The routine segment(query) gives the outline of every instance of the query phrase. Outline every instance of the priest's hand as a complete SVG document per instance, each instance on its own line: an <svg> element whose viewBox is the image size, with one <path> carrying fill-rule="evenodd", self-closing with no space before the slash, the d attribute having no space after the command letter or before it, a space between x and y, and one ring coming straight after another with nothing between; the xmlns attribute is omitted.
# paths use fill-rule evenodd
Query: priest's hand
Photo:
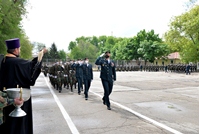
<svg viewBox="0 0 199 134"><path fill-rule="evenodd" d="M43 51L44 54L48 52L48 49L44 48Z"/></svg>
<svg viewBox="0 0 199 134"><path fill-rule="evenodd" d="M43 48L38 54L38 62L41 62L42 59L44 54L48 51L46 48Z"/></svg>
<svg viewBox="0 0 199 134"><path fill-rule="evenodd" d="M20 98L16 98L14 99L14 103L15 105L19 105L23 104L24 100L23 99L21 100Z"/></svg>

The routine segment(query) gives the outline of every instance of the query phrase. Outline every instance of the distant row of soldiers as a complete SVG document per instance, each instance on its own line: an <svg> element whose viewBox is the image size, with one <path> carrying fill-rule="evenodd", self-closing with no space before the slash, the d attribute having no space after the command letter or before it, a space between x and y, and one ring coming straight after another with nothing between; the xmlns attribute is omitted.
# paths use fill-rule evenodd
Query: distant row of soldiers
<svg viewBox="0 0 199 134"><path fill-rule="evenodd" d="M73 87L77 88L76 87L76 84L77 82L75 74L75 68L73 68L72 69L71 64L72 63L68 62L63 65L62 64L57 62L58 63L56 63L50 67L49 68L46 64L42 69L45 76L47 76L47 74L48 74L50 82L53 87L60 92L62 91L62 87L69 89L70 87L71 91L73 91Z"/></svg>
<svg viewBox="0 0 199 134"><path fill-rule="evenodd" d="M186 70L186 68L187 64L170 64L168 65L163 66L155 65L142 65L138 66L137 64L137 66L129 65L117 65L116 67L116 71L139 71L154 72L160 71L175 72L185 72ZM195 64L191 64L190 67L190 72L196 72L197 70L197 65Z"/></svg>

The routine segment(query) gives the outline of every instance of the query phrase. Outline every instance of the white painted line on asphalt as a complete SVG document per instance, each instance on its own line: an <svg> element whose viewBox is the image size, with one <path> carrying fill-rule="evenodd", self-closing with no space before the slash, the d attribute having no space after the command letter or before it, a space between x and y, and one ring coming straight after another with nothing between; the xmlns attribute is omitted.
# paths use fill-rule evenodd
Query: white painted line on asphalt
<svg viewBox="0 0 199 134"><path fill-rule="evenodd" d="M54 92L50 85L49 84L49 83L45 77L43 76L45 79L47 85L51 92L51 93L53 96L55 100L55 101L60 109L60 110L62 114L70 129L72 133L73 134L79 134L79 133L76 127L72 121L70 117L59 100L57 96Z"/></svg>
<svg viewBox="0 0 199 134"><path fill-rule="evenodd" d="M160 127L172 133L177 134L184 134L167 126L154 120L143 115L135 111L134 111L131 109L118 103L111 100L110 101L110 102L127 111L134 114L135 115L141 118L150 122L155 125ZM96 95L97 97L98 95L101 99L103 96L97 93L90 90L88 91Z"/></svg>

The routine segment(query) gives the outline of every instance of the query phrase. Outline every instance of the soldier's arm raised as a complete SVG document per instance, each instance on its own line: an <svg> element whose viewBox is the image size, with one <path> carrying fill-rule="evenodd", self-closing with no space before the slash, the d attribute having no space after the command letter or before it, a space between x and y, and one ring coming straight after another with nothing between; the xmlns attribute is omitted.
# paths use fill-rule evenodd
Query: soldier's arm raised
<svg viewBox="0 0 199 134"><path fill-rule="evenodd" d="M97 65L101 65L103 63L101 62L103 55L104 57L104 53L100 55L97 59L95 63Z"/></svg>

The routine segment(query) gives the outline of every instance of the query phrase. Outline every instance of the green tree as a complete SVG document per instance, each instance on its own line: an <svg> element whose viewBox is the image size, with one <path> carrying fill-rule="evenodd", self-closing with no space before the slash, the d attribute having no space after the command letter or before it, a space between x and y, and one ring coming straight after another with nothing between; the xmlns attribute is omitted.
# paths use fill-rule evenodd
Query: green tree
<svg viewBox="0 0 199 134"><path fill-rule="evenodd" d="M140 53L139 54L137 50L140 48L140 41L141 39L135 36L135 37L128 39L128 41L126 47L124 48L125 58L127 60L133 60L131 59L140 60L138 59L143 57L142 56Z"/></svg>
<svg viewBox="0 0 199 134"><path fill-rule="evenodd" d="M69 58L75 60L79 59L83 57L83 54L80 52L82 52L78 46L77 46L75 47L74 47L69 56Z"/></svg>
<svg viewBox="0 0 199 134"><path fill-rule="evenodd" d="M24 58L28 58L28 59L32 57L31 53L32 49L31 45L29 41L22 28L21 23L22 18L25 16L26 12L25 5L26 7L27 1L25 0L13 0L15 1L7 0L0 0L0 53L4 54L6 53L6 49L5 40L13 38L20 38L21 46L22 49L21 53L21 57Z"/></svg>
<svg viewBox="0 0 199 134"><path fill-rule="evenodd" d="M155 34L154 30L147 32L144 30L140 30L142 31L138 32L137 37L136 37L134 42L135 42L137 50L136 56L138 56L139 57L134 57L134 59L140 58L144 60L145 60L145 65L147 61L148 61L152 63L154 62L155 58L163 57L168 54L168 52L167 45L163 43L162 39L161 38L160 39L158 34Z"/></svg>
<svg viewBox="0 0 199 134"><path fill-rule="evenodd" d="M114 46L112 52L113 50L112 57L114 57L114 59L121 60L127 60L126 56L127 56L126 50L128 49L126 48L128 43L129 43L129 39L127 38L126 38L121 41L117 42Z"/></svg>
<svg viewBox="0 0 199 134"><path fill-rule="evenodd" d="M199 59L199 5L197 5L188 11L184 13L179 16L172 18L170 25L170 30L167 32L166 32L164 37L171 50L174 52L177 51L179 52L183 62L187 62L185 63L192 62L197 62Z"/></svg>
<svg viewBox="0 0 199 134"><path fill-rule="evenodd" d="M49 54L51 59L59 59L59 55L57 49L57 47L55 43L53 43L50 48Z"/></svg>
<svg viewBox="0 0 199 134"><path fill-rule="evenodd" d="M163 43L161 37L160 39L158 34L155 34L154 30L152 30L148 32L145 31L145 29L140 31L137 34L137 36L135 36L132 38L128 38L120 39L120 41L115 44L117 45L113 47L115 52L115 55L116 59L128 60L132 60L134 59L138 61L139 61L140 57L142 59L153 61L153 58L149 58L149 54L148 56L149 53L151 57L152 55L150 52L152 50L148 50L147 48L154 47L154 44L156 45L157 43L152 43L155 42L160 42L159 44ZM160 55L154 54L153 55L154 56L158 56ZM147 55L146 57L146 53L148 53ZM161 46L159 49L162 48ZM150 46L151 44L153 46ZM144 41L144 45L143 43ZM147 46L148 44L149 46ZM147 42L149 43L146 43ZM155 53L155 50L154 51Z"/></svg>
<svg viewBox="0 0 199 134"><path fill-rule="evenodd" d="M98 50L98 48L89 42L86 42L82 40L78 42L80 43L74 48L73 49L71 52L69 57L72 59L83 59L87 57L88 58L92 60L92 59L96 59Z"/></svg>
<svg viewBox="0 0 199 134"><path fill-rule="evenodd" d="M86 37L83 36L76 38L77 45L78 44L80 43L80 41L89 42L90 38L91 37Z"/></svg>
<svg viewBox="0 0 199 134"><path fill-rule="evenodd" d="M32 50L33 48L31 44L28 39L29 38L21 38L20 42L21 46L21 50L20 57L27 59L31 59L32 57Z"/></svg>
<svg viewBox="0 0 199 134"><path fill-rule="evenodd" d="M66 60L66 52L64 50L60 50L58 53L60 59L64 61Z"/></svg>
<svg viewBox="0 0 199 134"><path fill-rule="evenodd" d="M77 43L76 45L76 42L72 41L69 43L68 50L72 50L75 46L76 48Z"/></svg>
<svg viewBox="0 0 199 134"><path fill-rule="evenodd" d="M104 50L106 51L109 50L112 52L113 51L111 51L116 42L116 39L112 36L108 36L106 40L105 45L103 49Z"/></svg>
<svg viewBox="0 0 199 134"><path fill-rule="evenodd" d="M99 41L97 37L95 36L94 35L91 39L90 43L97 47L98 47L98 43Z"/></svg>
<svg viewBox="0 0 199 134"><path fill-rule="evenodd" d="M145 65L147 61L151 62L152 64L156 58L162 58L160 57L165 56L165 53L167 56L168 52L167 45L156 41L150 41L152 40L148 41L146 40L142 42L141 42L139 50L138 48L138 53L143 55L143 59L145 60Z"/></svg>
<svg viewBox="0 0 199 134"><path fill-rule="evenodd" d="M147 32L144 30L142 30L136 34L138 35L131 38L125 38L109 36L99 36L99 38L95 37L96 36L90 37L85 37L83 36L76 38L77 45L73 48L70 54L70 58L74 58L74 59L87 57L90 59L98 56L108 50L110 50L112 55L113 60L114 59L121 60L134 60L132 59L138 60L141 58L146 58L142 52L141 54L141 48L139 54L138 51L138 50L140 47L141 42L145 41L160 42L157 44L162 44L162 39L158 37L160 36L157 34L155 34L154 30ZM159 53L154 56L159 56L160 53ZM158 43L154 43L155 45ZM159 49L162 48L161 46ZM145 46L144 48L142 48L144 50ZM150 61L152 60L150 59L149 59ZM91 53L91 57L90 55Z"/></svg>
<svg viewBox="0 0 199 134"><path fill-rule="evenodd" d="M106 51L105 47L106 39L107 41L107 36L103 35L104 36L99 36L99 40L98 45L99 50L98 54L104 53Z"/></svg>

